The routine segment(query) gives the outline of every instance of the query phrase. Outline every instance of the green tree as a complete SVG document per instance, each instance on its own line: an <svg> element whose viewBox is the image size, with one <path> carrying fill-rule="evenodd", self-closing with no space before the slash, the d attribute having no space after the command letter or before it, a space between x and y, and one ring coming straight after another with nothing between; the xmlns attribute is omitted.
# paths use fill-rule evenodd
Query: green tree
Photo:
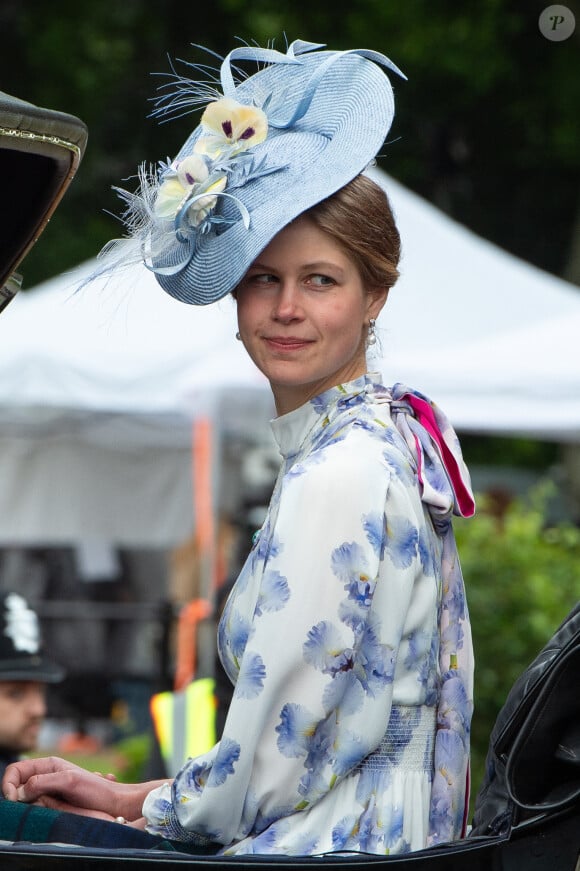
<svg viewBox="0 0 580 871"><path fill-rule="evenodd" d="M119 210L111 187L132 176L141 160L156 162L176 152L195 120L191 118L160 125L146 119L159 80L150 74L169 70L168 58L202 59L189 43L203 44L223 54L237 37L262 44L272 38L283 48L286 36L324 42L333 48L370 47L386 52L408 76L408 82L396 81L397 115L381 164L389 173L485 237L550 271L575 277L574 254L580 247L574 228L580 209L580 121L579 28L571 38L558 44L543 38L537 22L545 3L534 0L479 0L467 8L450 0L409 0L405 5L387 0L319 0L314 4L308 0L214 0L193 11L172 0L128 0L79 6L71 0L6 0L0 7L0 30L3 36L1 89L26 99L80 116L90 127L89 147L82 168L38 250L30 252L24 275L28 286L94 254L120 228L107 212ZM580 23L578 0L568 2Z"/></svg>
<svg viewBox="0 0 580 871"><path fill-rule="evenodd" d="M513 502L505 512L499 513L491 500L483 498L475 519L455 521L455 530L468 596L476 660L475 693L475 710L472 733L474 791L481 782L491 729L512 685L545 644L580 597L580 529L570 524L547 527L545 519L549 490L547 486L538 488L527 499Z"/></svg>

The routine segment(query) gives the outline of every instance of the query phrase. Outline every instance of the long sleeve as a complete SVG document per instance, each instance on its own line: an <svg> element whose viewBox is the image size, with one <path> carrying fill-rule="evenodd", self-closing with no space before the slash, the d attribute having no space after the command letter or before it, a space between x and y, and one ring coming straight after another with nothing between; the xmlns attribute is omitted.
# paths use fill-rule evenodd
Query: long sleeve
<svg viewBox="0 0 580 871"><path fill-rule="evenodd" d="M225 845L268 827L272 822L314 805L379 745L389 720L398 652L420 567L418 522L410 498L413 491L391 475L379 451L370 452L367 434L359 431L346 442L339 441L285 475L266 526L241 579L238 608L225 611L231 659L239 662L239 675L221 743L211 758L191 761L175 779L173 799L155 830L184 841L196 833ZM432 579L423 597L425 612L435 614L436 588ZM416 623L422 624L421 604L416 602Z"/></svg>
<svg viewBox="0 0 580 871"><path fill-rule="evenodd" d="M470 654L461 578L450 526L453 497L445 468L430 439L439 434L438 423L405 425L414 410L409 400L396 398L366 378L334 389L272 424L284 461L265 522L225 607L218 634L219 653L235 688L220 743L207 755L187 761L172 784L150 793L143 807L150 831L180 841L221 844L223 853L280 853L302 855L341 849L388 854L424 848L430 839L460 837L469 742L470 683L457 668L457 652ZM453 432L445 430L453 448Z"/></svg>

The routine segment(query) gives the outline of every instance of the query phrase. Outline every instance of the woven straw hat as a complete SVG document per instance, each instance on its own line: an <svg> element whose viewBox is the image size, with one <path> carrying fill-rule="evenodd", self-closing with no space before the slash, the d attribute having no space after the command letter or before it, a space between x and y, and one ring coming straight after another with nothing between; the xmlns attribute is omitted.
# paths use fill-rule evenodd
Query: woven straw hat
<svg viewBox="0 0 580 871"><path fill-rule="evenodd" d="M385 55L365 50L338 52L321 50L325 47L296 40L285 54L269 49L242 47L233 50L221 64L221 93L214 89L213 100L175 159L152 178L141 171L141 189L136 196L121 191L128 205L125 217L139 251L165 291L183 303L208 305L234 290L253 261L277 233L301 213L338 190L367 168L383 145L394 116L393 90L384 68L402 75ZM161 98L156 114L182 113L210 97L209 85L174 76L174 92ZM232 71L241 60L259 61L263 68L236 84ZM116 253L118 263L131 257L124 249Z"/></svg>

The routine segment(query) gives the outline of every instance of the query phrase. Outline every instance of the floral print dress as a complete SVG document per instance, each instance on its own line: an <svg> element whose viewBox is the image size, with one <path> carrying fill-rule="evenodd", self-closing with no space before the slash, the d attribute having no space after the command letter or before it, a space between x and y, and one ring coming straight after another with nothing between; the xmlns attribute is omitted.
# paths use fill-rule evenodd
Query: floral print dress
<svg viewBox="0 0 580 871"><path fill-rule="evenodd" d="M143 807L149 831L191 844L219 844L223 853L308 855L336 851L361 851L382 854L403 853L461 837L465 823L473 670L471 638L463 585L451 525L451 513L474 513L469 481L455 435L441 411L422 395L399 385L387 390L373 374L331 389L271 424L283 461L265 521L227 603L218 629L218 650L235 689L221 741L209 753L188 761L173 782L150 793Z"/></svg>

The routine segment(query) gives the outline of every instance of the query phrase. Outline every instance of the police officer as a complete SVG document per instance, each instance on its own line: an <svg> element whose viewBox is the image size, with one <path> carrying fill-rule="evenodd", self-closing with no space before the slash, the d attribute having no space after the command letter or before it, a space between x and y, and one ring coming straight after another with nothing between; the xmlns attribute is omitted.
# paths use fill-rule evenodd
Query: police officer
<svg viewBox="0 0 580 871"><path fill-rule="evenodd" d="M21 595L11 592L0 596L0 778L8 764L18 760L23 754L36 750L40 729L46 715L46 684L62 681L65 671L56 663L47 658L42 651L38 617Z"/></svg>

